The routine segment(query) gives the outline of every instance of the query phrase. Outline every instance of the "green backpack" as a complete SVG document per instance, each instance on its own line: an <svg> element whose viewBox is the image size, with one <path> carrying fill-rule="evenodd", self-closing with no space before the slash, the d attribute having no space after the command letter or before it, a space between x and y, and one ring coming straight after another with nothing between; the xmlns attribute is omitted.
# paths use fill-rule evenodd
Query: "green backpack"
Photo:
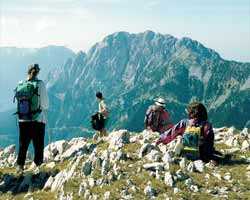
<svg viewBox="0 0 250 200"><path fill-rule="evenodd" d="M21 120L25 120L32 121L37 119L42 110L41 111L40 103L40 99L38 91L38 86L39 80L29 80L19 83L15 90L15 92L14 101L16 98L17 102L17 112L14 114L17 114L19 119Z"/></svg>

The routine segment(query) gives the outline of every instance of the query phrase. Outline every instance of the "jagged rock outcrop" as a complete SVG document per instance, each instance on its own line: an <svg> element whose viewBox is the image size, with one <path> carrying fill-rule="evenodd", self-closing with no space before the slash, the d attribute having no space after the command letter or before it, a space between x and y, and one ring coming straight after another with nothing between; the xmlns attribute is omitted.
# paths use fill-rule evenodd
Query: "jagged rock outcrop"
<svg viewBox="0 0 250 200"><path fill-rule="evenodd" d="M233 152L233 158L226 163L215 166L210 163L204 163L200 160L192 161L174 153L173 148L167 148L177 144L174 140L172 144L155 146L154 142L157 137L154 132L149 138L150 131L144 131L138 134L132 134L128 131L122 130L109 133L116 142L110 142L111 137L107 137L97 142L90 141L84 138L75 138L69 141L59 141L52 143L45 148L45 153L49 155L43 165L39 174L34 174L26 169L23 176L0 172L0 191L2 195L19 194L23 192L28 192L25 198L27 197L36 199L36 195L53 195L53 199L73 199L77 198L92 199L143 199L147 198L152 199L156 198L163 199L169 198L178 195L174 197L185 198L209 196L217 198L227 198L233 194L237 198L248 196L246 190L250 175L250 159L249 154L250 150L246 148L241 147L250 142L250 137L249 130L245 129L243 134L235 128L226 128L214 129L216 140L216 148L223 152L227 152L235 148L238 150ZM13 154L14 145L2 150L0 154L0 161L5 159ZM236 138L238 146L225 145L230 138ZM14 170L7 162L6 165L2 165L0 170ZM27 168L31 161L28 159ZM240 169L241 175L236 171ZM62 156L66 154L71 156Z"/></svg>

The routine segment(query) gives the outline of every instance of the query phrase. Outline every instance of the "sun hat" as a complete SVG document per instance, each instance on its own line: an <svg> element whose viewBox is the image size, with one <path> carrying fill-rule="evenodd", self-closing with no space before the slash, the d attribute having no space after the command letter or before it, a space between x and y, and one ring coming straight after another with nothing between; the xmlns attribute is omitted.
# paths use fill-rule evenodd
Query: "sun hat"
<svg viewBox="0 0 250 200"><path fill-rule="evenodd" d="M160 98L155 99L155 105L163 107L165 107L166 103L166 102L163 98L159 97Z"/></svg>

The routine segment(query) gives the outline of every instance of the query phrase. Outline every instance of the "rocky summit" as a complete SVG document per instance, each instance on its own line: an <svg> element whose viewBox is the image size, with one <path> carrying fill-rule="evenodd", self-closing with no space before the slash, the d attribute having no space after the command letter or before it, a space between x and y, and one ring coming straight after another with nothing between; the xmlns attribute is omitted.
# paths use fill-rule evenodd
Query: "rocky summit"
<svg viewBox="0 0 250 200"><path fill-rule="evenodd" d="M250 135L248 129L238 130L233 127L229 128L222 128L214 129L215 137L216 149L226 154L230 154L231 158L226 162L216 166L212 163L204 163L200 160L192 161L181 156L177 156L178 153L174 147L177 141L173 141L167 145L162 145L156 146L154 142L158 137L158 133L151 132L146 130L140 133L135 134L125 130L119 130L111 133L106 137L95 141L81 137L68 140L62 140L54 142L45 147L44 152L45 163L42 165L39 173L35 173L29 169L31 163L31 155L28 155L28 159L26 163L26 167L23 175L16 174L15 168L16 157L15 144L0 150L0 199L6 200L9 199L42 200L47 199L71 200L76 199L97 200L102 199L162 199L166 200L175 199L248 199L250 195Z"/></svg>

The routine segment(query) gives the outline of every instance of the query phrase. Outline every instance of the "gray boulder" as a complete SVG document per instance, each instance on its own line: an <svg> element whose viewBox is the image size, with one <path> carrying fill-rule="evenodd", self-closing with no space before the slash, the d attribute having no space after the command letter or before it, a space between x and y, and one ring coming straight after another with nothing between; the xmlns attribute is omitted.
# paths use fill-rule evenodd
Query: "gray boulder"
<svg viewBox="0 0 250 200"><path fill-rule="evenodd" d="M126 144L130 143L130 133L126 130L118 130L120 131L115 131L110 134L108 138L109 146L110 149L117 149L121 148L124 144Z"/></svg>

